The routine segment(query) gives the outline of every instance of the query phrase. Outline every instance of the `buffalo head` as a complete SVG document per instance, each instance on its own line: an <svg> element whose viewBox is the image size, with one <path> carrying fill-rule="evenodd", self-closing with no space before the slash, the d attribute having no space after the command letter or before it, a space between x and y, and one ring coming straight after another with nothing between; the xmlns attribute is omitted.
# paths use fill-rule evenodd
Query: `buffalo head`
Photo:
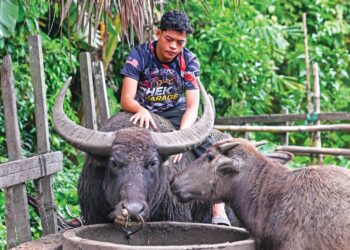
<svg viewBox="0 0 350 250"><path fill-rule="evenodd" d="M212 145L201 157L194 161L182 171L176 175L171 184L171 190L181 202L187 202L195 199L215 201L222 201L226 202L233 195L232 191L243 185L249 186L249 174L251 169L270 160L278 164L284 164L293 158L291 153L281 151L264 155L258 153L256 148L259 144L252 143L240 138L226 140L220 141Z"/></svg>
<svg viewBox="0 0 350 250"><path fill-rule="evenodd" d="M168 188L169 177L168 172L174 172L163 164L169 155L181 153L192 149L202 143L209 134L214 124L214 111L209 98L201 84L199 84L203 99L204 109L203 115L194 125L185 129L163 133L150 131L144 128L133 127L129 119L123 119L128 121L127 126L118 127L118 114L110 118L102 129L104 131L97 131L85 128L71 121L65 114L63 110L63 101L71 80L69 79L60 92L56 101L53 114L55 129L63 139L72 145L88 154L79 182L78 193L83 216L88 224L105 222L107 217L113 220L138 220L150 217L156 208L162 205L162 200ZM164 212L170 209L166 206Z"/></svg>

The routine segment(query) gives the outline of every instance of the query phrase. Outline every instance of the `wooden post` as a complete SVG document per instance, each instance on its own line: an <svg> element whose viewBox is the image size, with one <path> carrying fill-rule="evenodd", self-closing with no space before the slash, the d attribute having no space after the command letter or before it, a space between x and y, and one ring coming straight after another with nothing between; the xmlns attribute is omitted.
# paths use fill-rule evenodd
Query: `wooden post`
<svg viewBox="0 0 350 250"><path fill-rule="evenodd" d="M30 65L32 80L34 86L35 108L35 114L37 138L38 153L45 153L50 151L49 135L47 111L46 100L46 95L44 71L42 48L42 44L40 36L36 35L28 37L29 43ZM55 233L57 232L57 219L55 211L54 194L53 186L54 180L53 174L38 180L35 183L38 194L38 207L44 235Z"/></svg>
<svg viewBox="0 0 350 250"><path fill-rule="evenodd" d="M249 131L245 131L244 133L244 137L243 138L247 140L249 140L250 136L250 135ZM248 124L247 122L246 126L250 126L249 122Z"/></svg>
<svg viewBox="0 0 350 250"><path fill-rule="evenodd" d="M306 13L303 13L302 17L303 21L304 40L305 52L305 58L306 76L306 85L307 95L308 111L309 115L312 111L311 94L310 73L310 68L309 59L308 46L307 27L306 17Z"/></svg>
<svg viewBox="0 0 350 250"><path fill-rule="evenodd" d="M90 53L86 52L79 53L80 69L81 84L82 92L82 100L84 113L85 123L85 127L92 129L97 130L96 114L95 107L94 91L93 86L93 82L91 64L91 58Z"/></svg>
<svg viewBox="0 0 350 250"><path fill-rule="evenodd" d="M31 241L31 232L29 223L28 202L27 204L26 185L23 183L5 189L6 205L6 216L7 238L7 244L8 248L16 247L19 244L26 242ZM4 57L1 74L2 95L5 115L6 137L9 160L16 160L22 157L21 150L22 152L18 122L16 99L14 88L14 80L11 57L8 55Z"/></svg>
<svg viewBox="0 0 350 250"><path fill-rule="evenodd" d="M96 93L97 104L98 110L97 119L99 127L105 123L109 118L110 116L108 100L106 87L104 71L102 62L98 60L94 61L93 61L92 65L94 82Z"/></svg>
<svg viewBox="0 0 350 250"><path fill-rule="evenodd" d="M284 134L282 138L282 141L281 141L283 145L289 145L289 132L288 132L284 133ZM287 115L289 114L287 113L289 113L287 108L284 108L283 113ZM289 126L289 122L287 121L285 124L285 126L289 127L287 126Z"/></svg>
<svg viewBox="0 0 350 250"><path fill-rule="evenodd" d="M320 106L320 96L319 77L318 63L313 63L313 67L314 83L314 113L319 114L321 109ZM317 148L321 148L322 146L321 139L321 135L320 131L316 131L318 132L315 132L315 145ZM323 161L323 158L321 154L319 154L317 158L318 158L318 162L320 165ZM318 119L315 124L316 125L320 125L320 121Z"/></svg>
<svg viewBox="0 0 350 250"><path fill-rule="evenodd" d="M305 54L305 59L306 79L306 84L307 96L308 112L309 116L311 114L313 110L312 111L311 92L310 73L310 69L309 56L308 49L307 24L306 13L303 13L302 17L303 21L304 40ZM312 133L309 134L310 138L310 141L314 140L312 139L314 134ZM313 161L313 157L311 157L311 164ZM310 122L307 123L310 124Z"/></svg>

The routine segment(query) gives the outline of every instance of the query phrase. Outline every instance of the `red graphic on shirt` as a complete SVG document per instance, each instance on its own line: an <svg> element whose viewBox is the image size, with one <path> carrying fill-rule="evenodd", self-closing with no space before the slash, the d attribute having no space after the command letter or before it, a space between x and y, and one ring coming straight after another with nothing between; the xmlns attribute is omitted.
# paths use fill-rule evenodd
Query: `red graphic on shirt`
<svg viewBox="0 0 350 250"><path fill-rule="evenodd" d="M193 74L186 72L184 74L184 79L191 82L192 83L194 87L198 89L199 87L196 79L194 75L195 74Z"/></svg>

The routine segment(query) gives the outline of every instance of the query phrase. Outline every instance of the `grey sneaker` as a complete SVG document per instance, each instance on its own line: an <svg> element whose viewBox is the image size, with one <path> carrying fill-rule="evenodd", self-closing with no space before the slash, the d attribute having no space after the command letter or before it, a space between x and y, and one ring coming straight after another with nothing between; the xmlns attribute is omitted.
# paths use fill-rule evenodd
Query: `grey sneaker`
<svg viewBox="0 0 350 250"><path fill-rule="evenodd" d="M214 216L212 219L212 224L218 225L231 226L231 224L229 220L227 220L229 219L221 216Z"/></svg>

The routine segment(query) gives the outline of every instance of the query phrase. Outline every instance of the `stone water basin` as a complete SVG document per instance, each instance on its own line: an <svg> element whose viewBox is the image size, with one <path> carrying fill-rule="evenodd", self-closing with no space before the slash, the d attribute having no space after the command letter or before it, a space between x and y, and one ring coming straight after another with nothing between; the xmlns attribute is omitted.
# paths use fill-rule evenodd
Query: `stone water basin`
<svg viewBox="0 0 350 250"><path fill-rule="evenodd" d="M63 250L83 249L86 250L103 250L122 249L129 250L133 249L144 250L173 250L177 249L181 250L188 249L216 249L255 250L255 244L248 232L241 228L212 225L209 224L171 222L149 222L144 224L143 228L128 238L123 230L120 226L111 224L102 224L86 226L66 231L63 235L62 239L63 245Z"/></svg>

